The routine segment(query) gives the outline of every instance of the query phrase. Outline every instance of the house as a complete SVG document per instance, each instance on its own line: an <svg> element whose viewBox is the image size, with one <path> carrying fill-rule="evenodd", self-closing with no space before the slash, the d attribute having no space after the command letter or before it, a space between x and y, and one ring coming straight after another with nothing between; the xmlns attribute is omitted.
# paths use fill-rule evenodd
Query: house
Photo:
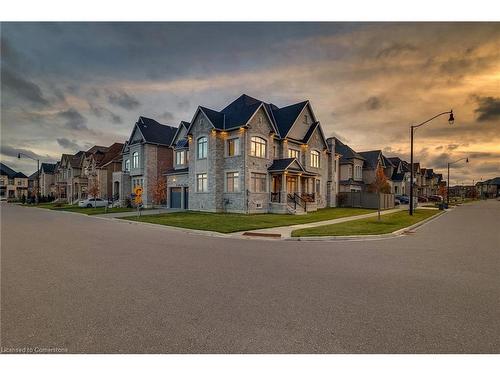
<svg viewBox="0 0 500 375"><path fill-rule="evenodd" d="M356 152L350 147L339 140L335 137L335 151L340 154L339 165L339 192L350 192L361 191L364 189L363 174L363 166L366 159Z"/></svg>
<svg viewBox="0 0 500 375"><path fill-rule="evenodd" d="M376 172L380 165L383 169L384 173L388 180L388 182L392 190L392 183L391 179L394 170L394 166L388 158L384 156L381 150L374 150L370 151L358 152L364 158L363 171L363 181L367 188L375 181L376 176Z"/></svg>
<svg viewBox="0 0 500 375"><path fill-rule="evenodd" d="M124 145L123 143L113 143L112 145L104 149L98 149L93 152L87 152L83 161L83 171L88 180L88 187L95 187L98 192L97 196L104 199L113 200L113 195L112 186L113 180L112 176L113 172L117 172L121 171L122 159L121 155Z"/></svg>
<svg viewBox="0 0 500 375"><path fill-rule="evenodd" d="M476 183L476 187L481 198L492 198L499 197L500 195L500 177L496 177L494 178Z"/></svg>
<svg viewBox="0 0 500 375"><path fill-rule="evenodd" d="M327 140L309 101L305 101L280 108L274 105L244 94L219 111L199 106L190 121L181 123L171 144L175 154L173 169L166 171L169 207L202 211L252 213L301 213L323 207L334 206L336 201L338 158L335 153L335 138Z"/></svg>
<svg viewBox="0 0 500 375"><path fill-rule="evenodd" d="M154 200L153 193L159 180L163 178L166 171L172 168L173 162L173 152L171 146L172 140L178 129L167 125L161 124L153 119L141 116L134 125L130 136L128 140L124 145L121 152L121 169L112 173L112 188L113 196L117 198L121 205L125 205L135 187L139 186L143 188L142 200L145 207L155 204Z"/></svg>
<svg viewBox="0 0 500 375"><path fill-rule="evenodd" d="M26 199L28 196L28 177L21 172L17 172L12 169L5 164L0 162L0 197L4 199L22 199L23 195Z"/></svg>
<svg viewBox="0 0 500 375"><path fill-rule="evenodd" d="M389 157L388 159L394 165L393 173L391 177L392 187L392 192L396 195L405 195L409 194L409 190L410 172L411 171L409 163L406 162L398 157Z"/></svg>

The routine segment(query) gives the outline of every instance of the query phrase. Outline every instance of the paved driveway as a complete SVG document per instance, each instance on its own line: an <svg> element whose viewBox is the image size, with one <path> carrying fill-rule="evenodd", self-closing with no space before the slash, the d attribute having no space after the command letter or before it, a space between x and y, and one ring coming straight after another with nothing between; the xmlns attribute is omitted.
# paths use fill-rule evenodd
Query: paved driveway
<svg viewBox="0 0 500 375"><path fill-rule="evenodd" d="M408 236L374 241L308 243L208 237L151 226L33 208L1 204L1 344L3 348L36 347L66 349L70 352L231 353L321 353L496 353L500 352L500 202L488 201L460 207L440 217Z"/></svg>

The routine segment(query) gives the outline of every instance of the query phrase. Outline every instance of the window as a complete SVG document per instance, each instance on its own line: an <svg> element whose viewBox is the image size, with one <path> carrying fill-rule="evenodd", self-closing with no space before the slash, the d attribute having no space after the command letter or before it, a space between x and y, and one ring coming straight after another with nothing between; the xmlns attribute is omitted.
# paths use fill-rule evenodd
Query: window
<svg viewBox="0 0 500 375"><path fill-rule="evenodd" d="M266 174L264 173L251 173L251 186L252 192L256 192L258 193L262 192L266 192Z"/></svg>
<svg viewBox="0 0 500 375"><path fill-rule="evenodd" d="M239 192L239 172L228 172L226 175L226 188L227 192Z"/></svg>
<svg viewBox="0 0 500 375"><path fill-rule="evenodd" d="M197 174L197 192L207 192L208 190L207 182L208 184L207 174L205 173L200 173L202 174Z"/></svg>
<svg viewBox="0 0 500 375"><path fill-rule="evenodd" d="M307 124L308 124L308 116L306 113L304 116L304 123Z"/></svg>
<svg viewBox="0 0 500 375"><path fill-rule="evenodd" d="M132 168L139 168L139 156L138 152L133 152L132 157Z"/></svg>
<svg viewBox="0 0 500 375"><path fill-rule="evenodd" d="M198 159L202 159L207 158L208 141L207 137L202 137L198 139L197 144L197 155Z"/></svg>
<svg viewBox="0 0 500 375"><path fill-rule="evenodd" d="M128 172L130 171L130 159L126 159L125 162L125 171Z"/></svg>
<svg viewBox="0 0 500 375"><path fill-rule="evenodd" d="M311 167L318 168L320 167L320 152L315 150L314 150L312 151L311 152Z"/></svg>
<svg viewBox="0 0 500 375"><path fill-rule="evenodd" d="M240 154L240 139L238 138L227 139L227 155L230 156L235 156Z"/></svg>
<svg viewBox="0 0 500 375"><path fill-rule="evenodd" d="M354 171L354 179L358 179L358 180L362 178L362 167L358 165L356 165Z"/></svg>
<svg viewBox="0 0 500 375"><path fill-rule="evenodd" d="M182 151L176 151L176 165L184 165L186 162L186 153L183 149Z"/></svg>
<svg viewBox="0 0 500 375"><path fill-rule="evenodd" d="M276 158L278 157L278 154L276 145L274 145L273 148L273 157Z"/></svg>
<svg viewBox="0 0 500 375"><path fill-rule="evenodd" d="M251 136L251 146L250 155L258 157L265 158L267 153L266 151L267 141L262 138L253 136L252 138Z"/></svg>
<svg viewBox="0 0 500 375"><path fill-rule="evenodd" d="M298 161L300 158L300 151L298 150L292 149L288 149L288 157L291 158L296 158Z"/></svg>

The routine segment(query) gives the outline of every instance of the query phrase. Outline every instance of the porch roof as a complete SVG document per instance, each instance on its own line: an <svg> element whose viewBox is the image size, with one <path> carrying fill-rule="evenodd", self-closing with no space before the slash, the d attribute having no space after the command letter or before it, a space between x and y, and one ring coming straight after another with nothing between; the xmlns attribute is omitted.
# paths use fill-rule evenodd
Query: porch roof
<svg viewBox="0 0 500 375"><path fill-rule="evenodd" d="M318 174L316 173L306 171L299 161L295 158L285 158L283 159L275 159L272 165L268 168L268 172L272 173L279 172L290 172L310 176L314 176Z"/></svg>

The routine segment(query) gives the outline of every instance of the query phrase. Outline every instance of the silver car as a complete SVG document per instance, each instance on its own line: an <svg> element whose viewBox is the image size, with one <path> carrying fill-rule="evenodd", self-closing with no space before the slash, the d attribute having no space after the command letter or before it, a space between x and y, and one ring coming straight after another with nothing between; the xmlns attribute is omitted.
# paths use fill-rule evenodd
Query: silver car
<svg viewBox="0 0 500 375"><path fill-rule="evenodd" d="M87 198L89 199L82 200L78 202L78 206L81 207L85 207L89 208L94 207L105 207L108 205L108 201L100 198Z"/></svg>

